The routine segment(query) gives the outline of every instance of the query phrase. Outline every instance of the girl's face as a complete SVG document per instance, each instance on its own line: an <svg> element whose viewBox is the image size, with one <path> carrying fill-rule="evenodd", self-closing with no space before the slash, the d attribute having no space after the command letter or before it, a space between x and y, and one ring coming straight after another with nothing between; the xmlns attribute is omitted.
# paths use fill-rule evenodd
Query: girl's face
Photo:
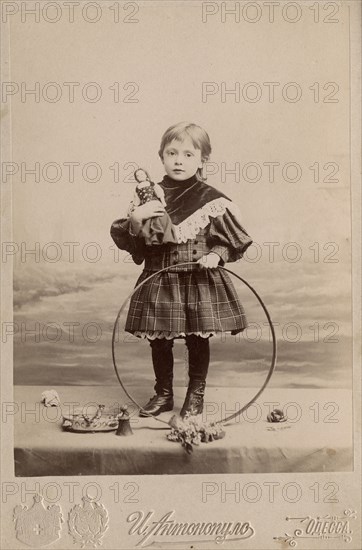
<svg viewBox="0 0 362 550"><path fill-rule="evenodd" d="M183 181L195 175L198 169L202 167L201 150L195 148L190 138L186 136L183 141L174 140L167 145L163 151L163 157L162 161L168 176L177 181Z"/></svg>

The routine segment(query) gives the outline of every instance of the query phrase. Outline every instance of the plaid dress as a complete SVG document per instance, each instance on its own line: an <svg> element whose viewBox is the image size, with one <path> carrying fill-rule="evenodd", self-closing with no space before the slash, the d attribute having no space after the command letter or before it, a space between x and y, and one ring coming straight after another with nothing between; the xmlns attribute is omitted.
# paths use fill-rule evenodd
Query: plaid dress
<svg viewBox="0 0 362 550"><path fill-rule="evenodd" d="M225 214L211 218L210 223L191 239L179 244L169 243L158 246L144 246L138 237L129 236L130 219L117 220L112 226L111 234L118 247L126 250L131 253L136 264L145 261L144 269L137 281L135 287L150 276L166 267L170 269L156 275L140 287L132 296L124 330L139 337L158 338L176 338L183 337L187 334L196 334L205 337L222 332L230 332L235 335L247 327L245 312L228 273L221 269L203 269L196 264L187 266L177 265L186 262L195 262L207 253L216 252L220 257L219 265L241 258L247 247L253 242L239 222L226 209Z"/></svg>

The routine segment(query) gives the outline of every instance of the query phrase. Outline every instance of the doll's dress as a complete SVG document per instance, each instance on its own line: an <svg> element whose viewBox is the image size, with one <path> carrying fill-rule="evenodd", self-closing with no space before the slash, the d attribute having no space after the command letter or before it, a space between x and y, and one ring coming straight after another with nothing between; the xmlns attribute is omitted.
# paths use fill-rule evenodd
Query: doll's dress
<svg viewBox="0 0 362 550"><path fill-rule="evenodd" d="M172 222L166 211L163 215L153 218L148 219L144 221L139 236L143 237L147 246L158 245L169 243L176 243L177 241ZM136 188L136 192L140 200L140 206L152 200L160 200L155 191L153 182L150 182L150 185L140 188L141 189Z"/></svg>

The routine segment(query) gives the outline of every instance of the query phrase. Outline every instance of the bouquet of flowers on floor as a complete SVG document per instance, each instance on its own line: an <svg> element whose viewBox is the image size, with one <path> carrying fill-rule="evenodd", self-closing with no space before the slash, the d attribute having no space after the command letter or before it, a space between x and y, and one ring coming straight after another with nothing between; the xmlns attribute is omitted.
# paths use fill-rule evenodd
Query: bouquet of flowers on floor
<svg viewBox="0 0 362 550"><path fill-rule="evenodd" d="M207 443L225 437L225 432L221 423L207 423L202 421L202 415L186 415L183 419L175 414L170 420L171 431L166 437L171 441L180 442L189 455L193 450L193 445L198 445L201 443Z"/></svg>

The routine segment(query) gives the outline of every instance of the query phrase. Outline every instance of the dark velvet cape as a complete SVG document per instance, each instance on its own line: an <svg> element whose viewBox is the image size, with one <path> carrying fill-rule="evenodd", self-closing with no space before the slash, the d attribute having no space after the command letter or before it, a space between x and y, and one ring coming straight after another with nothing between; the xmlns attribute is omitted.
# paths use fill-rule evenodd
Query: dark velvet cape
<svg viewBox="0 0 362 550"><path fill-rule="evenodd" d="M195 176L183 181L178 181L174 180L168 176L164 176L163 180L159 184L165 192L166 209L174 225L178 225L187 218L206 204L218 198L223 198L230 200L227 196L216 189L203 182L200 182Z"/></svg>
<svg viewBox="0 0 362 550"><path fill-rule="evenodd" d="M166 210L172 222L176 226L180 224L201 208L215 199L222 198L231 202L227 196L219 191L203 182L198 181L195 176L183 181L176 181L166 175L159 184L164 191L166 204ZM223 262L235 261L242 256L247 247L251 244L252 240L240 223L231 212L226 211L223 216L212 217L208 233L208 244L221 257ZM115 221L111 228L111 235L118 248L128 251L132 256L134 262L139 265L143 262L146 253L151 247L146 246L143 239L131 235L129 231L130 227L130 218L126 217Z"/></svg>

